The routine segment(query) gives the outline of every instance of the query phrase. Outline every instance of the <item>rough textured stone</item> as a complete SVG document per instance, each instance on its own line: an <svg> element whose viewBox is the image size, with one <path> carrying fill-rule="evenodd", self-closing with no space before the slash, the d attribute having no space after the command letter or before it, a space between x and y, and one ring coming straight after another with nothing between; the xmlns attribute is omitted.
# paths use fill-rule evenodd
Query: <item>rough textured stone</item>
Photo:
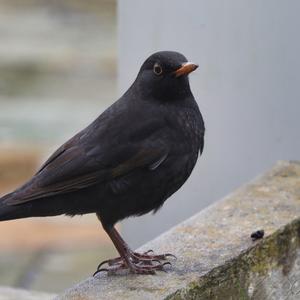
<svg viewBox="0 0 300 300"><path fill-rule="evenodd" d="M54 299L55 295L53 294L49 294L38 292L28 291L19 289L15 289L7 287L0 287L0 300L47 300Z"/></svg>
<svg viewBox="0 0 300 300"><path fill-rule="evenodd" d="M156 252L171 252L179 258L167 273L160 272L156 275L138 276L134 275L120 276L108 276L103 273L96 278L90 278L67 291L56 299L72 299L76 300L95 299L244 299L299 299L300 291L300 162L278 162L272 170L184 222L143 246L140 250L152 249ZM264 229L266 237L253 243L250 234L257 229Z"/></svg>

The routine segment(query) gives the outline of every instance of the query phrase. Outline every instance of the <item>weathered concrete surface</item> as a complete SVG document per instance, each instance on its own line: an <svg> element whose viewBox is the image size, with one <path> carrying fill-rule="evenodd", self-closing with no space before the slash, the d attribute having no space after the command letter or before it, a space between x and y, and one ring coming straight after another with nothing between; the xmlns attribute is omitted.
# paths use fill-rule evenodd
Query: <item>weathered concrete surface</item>
<svg viewBox="0 0 300 300"><path fill-rule="evenodd" d="M7 287L0 287L0 300L47 300L54 299L55 295L54 294L50 294L38 292L28 291L19 289L15 289Z"/></svg>
<svg viewBox="0 0 300 300"><path fill-rule="evenodd" d="M300 291L300 162L279 162L271 171L184 222L144 246L140 250L153 249L157 252L171 252L179 258L168 273L161 272L153 276L138 276L134 275L122 276L108 276L103 274L97 278L90 278L67 291L56 299L71 299L75 300L96 299L245 299L299 299ZM265 229L265 239L254 242L250 239L250 233L258 229Z"/></svg>

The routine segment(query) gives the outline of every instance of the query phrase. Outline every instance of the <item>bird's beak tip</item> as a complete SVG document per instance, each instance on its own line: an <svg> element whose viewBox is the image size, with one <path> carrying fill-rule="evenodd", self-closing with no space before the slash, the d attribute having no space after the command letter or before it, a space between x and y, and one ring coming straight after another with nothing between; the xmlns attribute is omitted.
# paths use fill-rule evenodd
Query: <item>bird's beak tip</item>
<svg viewBox="0 0 300 300"><path fill-rule="evenodd" d="M174 73L176 77L182 76L183 75L187 75L195 70L199 67L198 64L197 64L190 62L185 62L187 63L183 63L180 68L175 71Z"/></svg>

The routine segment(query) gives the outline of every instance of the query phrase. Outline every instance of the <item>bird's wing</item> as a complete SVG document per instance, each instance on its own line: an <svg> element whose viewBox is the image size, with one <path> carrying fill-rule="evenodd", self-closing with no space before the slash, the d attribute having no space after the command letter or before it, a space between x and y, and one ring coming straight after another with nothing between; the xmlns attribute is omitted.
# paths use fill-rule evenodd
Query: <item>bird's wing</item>
<svg viewBox="0 0 300 300"><path fill-rule="evenodd" d="M78 134L55 152L44 164L31 180L13 193L9 194L2 199L7 205L15 205L38 199L55 195L68 193L100 183L109 181L127 174L135 169L140 168L147 167L150 171L155 169L165 160L168 155L168 149L162 142L155 128L149 137L140 139L135 137L141 134L133 135L133 141L126 139L126 143L115 144L112 142L107 142L101 145L90 143L95 146L89 146L86 140L82 139L83 134ZM145 131L149 133L147 128L138 128L139 133Z"/></svg>

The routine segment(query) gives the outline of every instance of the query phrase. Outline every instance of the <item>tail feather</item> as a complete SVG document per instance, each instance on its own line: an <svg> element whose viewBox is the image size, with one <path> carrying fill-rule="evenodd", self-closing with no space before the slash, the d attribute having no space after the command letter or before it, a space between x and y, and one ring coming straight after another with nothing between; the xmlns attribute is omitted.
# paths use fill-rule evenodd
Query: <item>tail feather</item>
<svg viewBox="0 0 300 300"><path fill-rule="evenodd" d="M5 195L0 198L0 208L2 203L4 205L6 201L8 201L13 198L13 193L9 193Z"/></svg>
<svg viewBox="0 0 300 300"><path fill-rule="evenodd" d="M75 200L75 204L76 202L76 196L68 195L64 195L64 198L58 197L54 197L35 200L24 203L18 204L10 204L9 200L16 197L15 192L3 196L0 200L0 222L3 221L32 217L40 217L61 215L64 214L73 215L77 214L76 204L74 208L73 205ZM86 207L82 213L90 213L96 211L92 208Z"/></svg>
<svg viewBox="0 0 300 300"><path fill-rule="evenodd" d="M62 215L62 214L71 215L93 213L100 210L98 202L94 200L95 191L93 190L85 191L87 190L82 190L75 193L69 193L61 195L55 195L50 197L42 198L18 204L14 204L9 200L18 198L19 196L18 190L15 191L0 198L0 221L2 221L32 217L40 217ZM86 197L86 201L82 201L82 197Z"/></svg>
<svg viewBox="0 0 300 300"><path fill-rule="evenodd" d="M5 204L6 200L10 199L10 198L12 194L8 194L0 198L0 221L4 221L9 220L22 218L21 214L20 213L20 207L16 206L12 206Z"/></svg>

